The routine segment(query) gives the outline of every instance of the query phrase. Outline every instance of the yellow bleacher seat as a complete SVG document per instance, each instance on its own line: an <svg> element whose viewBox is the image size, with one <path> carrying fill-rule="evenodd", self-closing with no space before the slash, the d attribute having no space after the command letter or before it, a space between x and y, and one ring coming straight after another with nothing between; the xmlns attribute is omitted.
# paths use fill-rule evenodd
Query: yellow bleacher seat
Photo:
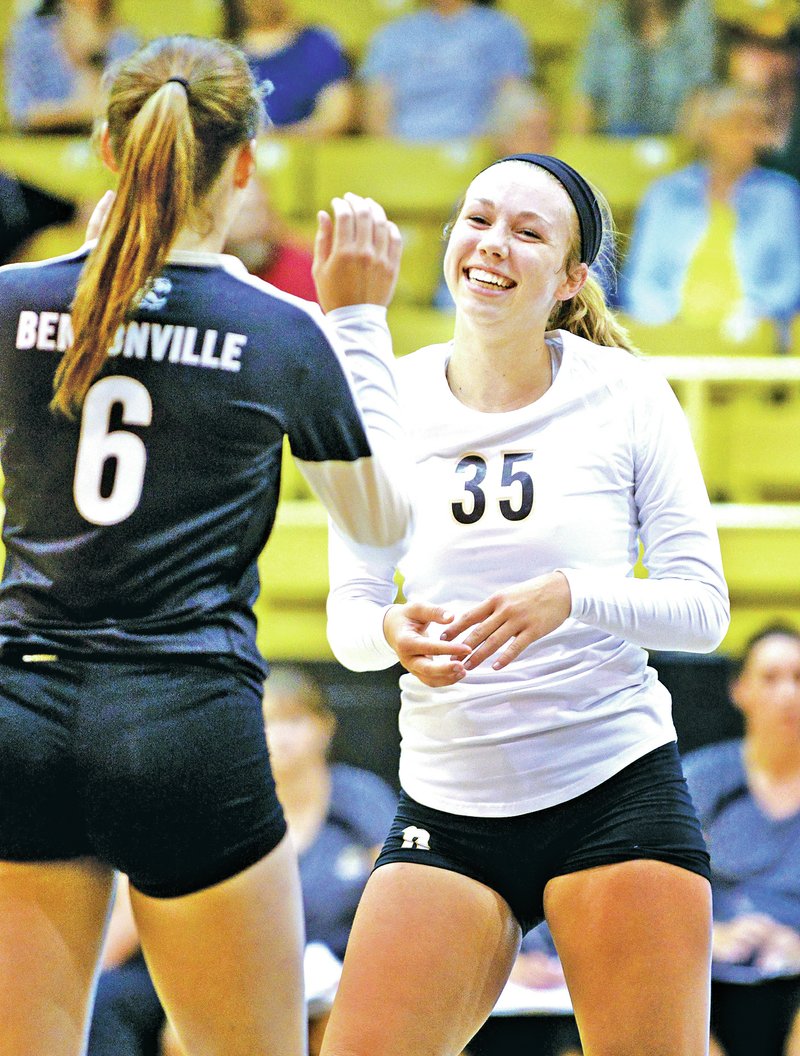
<svg viewBox="0 0 800 1056"><path fill-rule="evenodd" d="M778 352L778 332L768 321L763 321L739 337L724 333L717 329L702 329L682 322L678 320L656 326L642 323L620 313L620 321L628 330L635 343L643 352L654 355L686 356L772 356Z"/></svg>
<svg viewBox="0 0 800 1056"><path fill-rule="evenodd" d="M794 606L800 606L800 509L795 505L722 504L715 507L725 570L733 603Z"/></svg>
<svg viewBox="0 0 800 1056"><path fill-rule="evenodd" d="M313 209L329 207L331 198L349 191L372 197L381 203L393 219L427 220L441 224L446 221L474 176L492 158L491 149L482 141L460 140L431 143L405 143L383 137L352 137L320 142L316 148L312 191L309 204Z"/></svg>
<svg viewBox="0 0 800 1056"><path fill-rule="evenodd" d="M719 21L743 27L763 36L772 37L783 37L800 16L800 3L796 0L714 0L714 12Z"/></svg>
<svg viewBox="0 0 800 1056"><path fill-rule="evenodd" d="M218 0L182 0L176 3L165 3L161 0L116 0L121 20L129 25L145 40L165 35L186 34L201 36L216 36L220 34L222 25L221 9Z"/></svg>
<svg viewBox="0 0 800 1056"><path fill-rule="evenodd" d="M18 259L22 261L37 261L59 256L73 252L81 247L85 240L85 223L79 222L65 225L53 225L43 229L22 247L22 251L18 255Z"/></svg>
<svg viewBox="0 0 800 1056"><path fill-rule="evenodd" d="M262 589L255 606L258 623L258 644L263 654L270 658L318 659L331 657L325 634L325 603L328 587L327 556L327 519L324 507L317 501L282 501L279 505L275 526L269 541L258 562Z"/></svg>
<svg viewBox="0 0 800 1056"><path fill-rule="evenodd" d="M326 26L336 34L344 48L355 61L361 58L371 37L380 26L393 19L412 12L417 6L415 0L289 0L289 9L298 19L308 24Z"/></svg>
<svg viewBox="0 0 800 1056"><path fill-rule="evenodd" d="M574 167L600 190L607 198L616 222L621 231L629 232L636 209L645 191L653 180L678 168L689 159L689 146L678 137L620 137L568 134L559 137L554 152Z"/></svg>
<svg viewBox="0 0 800 1056"><path fill-rule="evenodd" d="M388 314L388 320L395 356L402 356L427 345L449 341L453 335L454 318L452 314L435 309L404 305L391 305Z"/></svg>
<svg viewBox="0 0 800 1056"><path fill-rule="evenodd" d="M0 6L0 129L5 130L10 125L5 101L6 97L4 76L5 74L5 63L3 59L5 48L9 35L10 29L17 16L13 3L6 0Z"/></svg>
<svg viewBox="0 0 800 1056"><path fill-rule="evenodd" d="M314 499L314 495L307 481L300 471L292 456L287 437L284 437L283 454L282 459L280 497L281 501L291 500L293 501Z"/></svg>
<svg viewBox="0 0 800 1056"><path fill-rule="evenodd" d="M533 45L535 56L543 51L574 51L580 47L591 25L596 5L592 0L544 0L538 3L533 0L500 0L497 4L498 9L516 18L522 25Z"/></svg>
<svg viewBox="0 0 800 1056"><path fill-rule="evenodd" d="M403 251L399 278L395 298L395 303L410 303L426 307L430 304L442 276L442 259L445 247L442 231L442 225L433 223L401 223L399 227L403 238Z"/></svg>
<svg viewBox="0 0 800 1056"><path fill-rule="evenodd" d="M757 390L738 390L725 409L727 470L727 493L737 502L800 502L800 384L762 386ZM797 554L796 577L800 582L800 553Z"/></svg>
<svg viewBox="0 0 800 1056"><path fill-rule="evenodd" d="M80 201L97 200L114 182L114 177L103 165L90 139L85 137L52 135L0 135L0 162L5 170L37 187L61 197Z"/></svg>

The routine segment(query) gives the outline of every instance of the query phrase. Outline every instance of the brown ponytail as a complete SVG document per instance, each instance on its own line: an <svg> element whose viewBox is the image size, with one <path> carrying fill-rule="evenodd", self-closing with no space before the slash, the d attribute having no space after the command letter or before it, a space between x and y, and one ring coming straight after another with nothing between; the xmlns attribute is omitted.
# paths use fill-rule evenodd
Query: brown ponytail
<svg viewBox="0 0 800 1056"><path fill-rule="evenodd" d="M162 268L182 228L189 222L198 223L200 208L231 150L255 136L264 108L243 54L222 41L177 37L155 40L123 63L112 76L107 113L111 149L119 164L120 178L116 197L105 227L82 272L72 307L73 343L64 355L55 374L52 409L73 417L79 410L88 389L102 368L119 327L125 322Z"/></svg>

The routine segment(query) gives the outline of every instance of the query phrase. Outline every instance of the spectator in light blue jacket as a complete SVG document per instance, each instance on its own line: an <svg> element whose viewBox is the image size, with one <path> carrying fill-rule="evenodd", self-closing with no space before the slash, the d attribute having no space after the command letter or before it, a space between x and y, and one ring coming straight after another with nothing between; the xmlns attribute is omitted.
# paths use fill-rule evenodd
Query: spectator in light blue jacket
<svg viewBox="0 0 800 1056"><path fill-rule="evenodd" d="M12 28L6 51L7 108L13 125L20 130L34 132L59 132L88 131L101 107L100 77L108 63L127 57L139 45L136 36L122 25L116 16L114 0L40 0L34 10L18 19Z"/></svg>
<svg viewBox="0 0 800 1056"><path fill-rule="evenodd" d="M654 183L645 195L638 212L621 281L621 306L629 315L648 324L661 324L677 319L705 328L720 330L731 337L744 337L760 319L774 320L782 329L800 308L800 184L790 176L756 166L756 157L767 133L766 100L735 87L718 87L707 93L698 122L704 158Z"/></svg>
<svg viewBox="0 0 800 1056"><path fill-rule="evenodd" d="M489 119L499 95L509 86L531 77L532 67L529 45L519 24L505 13L480 6L472 0L428 0L424 9L398 19L381 28L371 40L360 74L364 87L363 125L367 132L410 140L436 140L484 135L489 131Z"/></svg>

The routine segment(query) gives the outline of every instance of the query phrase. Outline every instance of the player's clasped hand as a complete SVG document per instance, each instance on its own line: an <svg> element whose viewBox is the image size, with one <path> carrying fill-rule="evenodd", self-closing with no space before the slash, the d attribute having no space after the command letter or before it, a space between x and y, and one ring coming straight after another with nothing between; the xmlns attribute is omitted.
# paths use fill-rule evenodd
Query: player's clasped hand
<svg viewBox="0 0 800 1056"><path fill-rule="evenodd" d="M470 654L462 666L468 671L476 667L499 650L504 650L491 666L498 671L519 656L530 644L556 629L569 617L571 609L571 595L567 578L560 572L553 572L521 583L494 593L486 601L469 609L451 623L440 637L445 642L450 642L465 631L470 629L461 644L467 647Z"/></svg>
<svg viewBox="0 0 800 1056"><path fill-rule="evenodd" d="M388 220L382 207L376 201L347 192L342 198L333 198L331 216L325 211L319 211L312 271L321 307L326 312L349 305L360 304L388 305L392 298L398 277L402 247L402 240L397 225Z"/></svg>
<svg viewBox="0 0 800 1056"><path fill-rule="evenodd" d="M465 676L466 672L463 661L469 654L470 649L459 643L447 643L426 634L431 623L442 624L450 623L454 617L443 608L421 602L412 602L389 607L384 618L384 634L388 642L396 652L402 666L428 686L437 687L454 684Z"/></svg>

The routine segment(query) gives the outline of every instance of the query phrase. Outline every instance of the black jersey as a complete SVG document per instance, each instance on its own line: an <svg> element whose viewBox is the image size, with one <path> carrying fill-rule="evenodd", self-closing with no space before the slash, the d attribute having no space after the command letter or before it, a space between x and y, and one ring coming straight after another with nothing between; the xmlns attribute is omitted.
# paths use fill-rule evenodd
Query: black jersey
<svg viewBox="0 0 800 1056"><path fill-rule="evenodd" d="M334 337L318 309L251 278L236 259L218 254L175 253L109 351L108 363L88 391L80 418L74 422L49 410L55 368L72 335L69 308L88 248L75 254L31 265L12 265L0 270L0 458L5 479L5 567L0 590L0 646L101 655L167 653L232 655L260 667L252 608L259 589L256 560L272 528L278 499L283 436L287 433L295 457L310 465L323 483L328 462L339 492L349 464L357 490L364 491L358 467L376 473L370 442Z"/></svg>

